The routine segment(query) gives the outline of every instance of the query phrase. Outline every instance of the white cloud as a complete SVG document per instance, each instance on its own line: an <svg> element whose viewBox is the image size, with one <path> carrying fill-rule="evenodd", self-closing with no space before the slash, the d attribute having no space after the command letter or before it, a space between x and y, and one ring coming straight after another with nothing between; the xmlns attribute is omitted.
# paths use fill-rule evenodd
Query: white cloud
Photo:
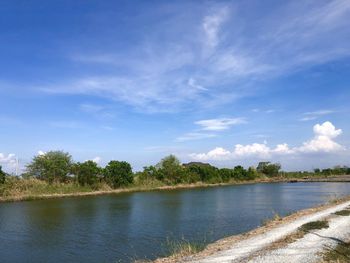
<svg viewBox="0 0 350 263"><path fill-rule="evenodd" d="M294 149L290 149L288 145L289 144L284 143L282 144L278 144L275 149L272 150L273 153L280 154L280 155L289 154L295 153L295 150Z"/></svg>
<svg viewBox="0 0 350 263"><path fill-rule="evenodd" d="M233 154L235 157L243 157L252 156L265 157L269 156L270 152L270 148L264 144L254 143L250 145L245 145L237 144L234 149Z"/></svg>
<svg viewBox="0 0 350 263"><path fill-rule="evenodd" d="M226 130L230 128L232 126L244 123L246 122L244 118L219 118L215 119L210 119L197 121L194 123L202 127L203 130L216 131Z"/></svg>
<svg viewBox="0 0 350 263"><path fill-rule="evenodd" d="M187 133L180 137L176 138L176 141L181 142L192 140L198 140L208 138L212 138L217 136L215 134L203 133L193 132L191 133Z"/></svg>
<svg viewBox="0 0 350 263"><path fill-rule="evenodd" d="M342 134L342 130L340 129L336 129L334 125L331 122L327 121L322 124L323 125L317 124L313 127L313 130L316 136L323 136L331 138L334 138Z"/></svg>
<svg viewBox="0 0 350 263"><path fill-rule="evenodd" d="M194 154L194 153L189 156L193 159L202 161L211 160L223 160L230 159L232 155L232 153L231 152L220 147L216 147L216 148L212 150L207 153Z"/></svg>
<svg viewBox="0 0 350 263"><path fill-rule="evenodd" d="M41 150L39 150L37 154L40 156L41 156L46 154L47 153Z"/></svg>
<svg viewBox="0 0 350 263"><path fill-rule="evenodd" d="M302 146L297 149L301 152L335 152L344 149L344 147L332 140L342 134L342 130L340 129L336 129L334 125L330 122L326 121L328 122L324 122L321 126L320 124L316 124L313 128L313 129L315 136L312 140L303 143L303 146Z"/></svg>
<svg viewBox="0 0 350 263"><path fill-rule="evenodd" d="M102 160L102 158L98 156L94 158L91 160L97 164L100 164Z"/></svg>
<svg viewBox="0 0 350 263"><path fill-rule="evenodd" d="M278 12L271 12L255 20L254 5L252 5L252 15L232 16L232 8L237 15L247 6L237 3L228 6L222 6L215 4L194 5L190 18L183 12L177 12L156 27L146 39L141 38L125 50L119 51L111 49L102 54L97 54L92 51L82 50L80 55L72 55L74 62L94 64L98 67L103 66L109 74L95 74L101 70L85 72L80 76L72 76L68 79L54 81L49 85L43 84L41 90L55 94L59 93L70 94L86 94L124 103L143 112L169 112L187 110L187 108L206 107L228 103L235 99L256 93L257 87L267 85L255 85L260 79L271 79L284 74L289 74L316 65L346 57L350 55L348 18L350 14L350 0L320 1L291 1L285 5L276 7ZM318 114L302 116L302 120L313 120Z"/></svg>
<svg viewBox="0 0 350 263"><path fill-rule="evenodd" d="M314 120L320 117L321 116L322 116L334 113L336 111L330 110L320 110L316 111L310 112L305 112L303 115L305 116L298 120L302 121L307 121Z"/></svg>
<svg viewBox="0 0 350 263"><path fill-rule="evenodd" d="M219 32L223 23L227 19L228 13L228 8L226 7L222 7L209 15L204 17L202 25L204 31L206 36L206 44L207 44L214 47L218 44L219 40Z"/></svg>
<svg viewBox="0 0 350 263"><path fill-rule="evenodd" d="M14 154L9 154L7 155L3 153L0 153L0 165L5 166L2 168L7 169L11 169L15 168L16 164L16 155Z"/></svg>
<svg viewBox="0 0 350 263"><path fill-rule="evenodd" d="M236 144L232 152L223 148L218 147L207 153L200 153L198 154L194 153L190 154L190 158L197 160L222 160L242 158L252 157L265 158L269 158L275 156L288 155L312 153L327 153L336 152L346 149L332 139L336 138L342 133L342 129L336 129L332 122L327 121L322 124L317 124L313 126L314 138L306 142L304 142L302 146L298 147L290 148L286 143L282 144L278 144L275 148L270 148L266 143L255 143L246 145Z"/></svg>
<svg viewBox="0 0 350 263"><path fill-rule="evenodd" d="M203 91L207 91L209 89L207 89L202 86L198 84L194 78L190 78L188 81L188 85L193 88L196 89Z"/></svg>

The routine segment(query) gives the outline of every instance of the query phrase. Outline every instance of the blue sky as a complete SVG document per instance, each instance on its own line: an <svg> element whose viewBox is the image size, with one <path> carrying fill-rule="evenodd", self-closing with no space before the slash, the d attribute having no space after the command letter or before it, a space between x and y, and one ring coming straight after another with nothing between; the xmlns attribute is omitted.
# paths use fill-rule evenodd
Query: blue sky
<svg viewBox="0 0 350 263"><path fill-rule="evenodd" d="M23 167L34 155L52 150L70 151L76 161L93 159L104 165L111 159L130 161L135 170L156 162L164 156L173 153L183 161L205 161L221 167L232 167L237 164L254 165L261 160L278 161L287 170L343 165L350 165L350 124L349 120L350 76L350 2L346 0L328 1L97 1L5 1L0 3L0 106L0 164L9 172L13 171L16 157Z"/></svg>

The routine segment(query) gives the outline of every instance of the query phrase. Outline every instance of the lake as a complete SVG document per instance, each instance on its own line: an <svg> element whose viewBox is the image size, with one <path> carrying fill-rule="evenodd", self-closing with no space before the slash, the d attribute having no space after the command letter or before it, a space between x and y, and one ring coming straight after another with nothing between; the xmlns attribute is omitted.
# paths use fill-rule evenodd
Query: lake
<svg viewBox="0 0 350 263"><path fill-rule="evenodd" d="M13 262L131 262L137 259L152 259L168 254L167 242L182 239L209 243L224 237L248 231L261 225L263 220L272 217L275 212L281 215L327 202L331 198L350 195L350 183L275 183L271 184L262 184L240 185L165 191L158 191L84 197L78 197L10 203L0 203L0 263Z"/></svg>

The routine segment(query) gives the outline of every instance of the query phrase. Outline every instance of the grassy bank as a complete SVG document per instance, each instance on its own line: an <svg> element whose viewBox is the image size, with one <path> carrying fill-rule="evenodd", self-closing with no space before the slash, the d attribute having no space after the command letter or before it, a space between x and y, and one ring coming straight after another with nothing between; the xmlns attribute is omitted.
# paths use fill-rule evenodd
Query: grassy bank
<svg viewBox="0 0 350 263"><path fill-rule="evenodd" d="M162 191L171 190L193 188L198 188L233 185L261 183L270 183L304 181L332 181L331 177L326 178L313 176L312 178L303 178L305 179L279 177L271 178L256 178L258 179L243 181L231 180L225 183L207 183L199 182L191 184L187 184L167 185L161 182L152 180L139 182L137 181L133 184L127 187L114 189L105 183L100 183L93 186L82 186L76 183L54 183L50 184L44 181L33 178L27 179L20 179L13 177L9 177L4 184L0 185L0 202L13 201L19 201L43 199L57 198L79 196L87 196L109 194L114 194L130 192L147 191L164 190ZM338 177L334 177L333 181L339 181Z"/></svg>
<svg viewBox="0 0 350 263"><path fill-rule="evenodd" d="M97 184L93 187L89 186L82 186L76 183L56 183L50 184L44 181L33 178L27 179L9 178L6 183L0 186L0 202L9 201L19 201L54 198L78 196L86 196L108 194L112 194L142 191L167 190L183 189L187 188L210 187L226 185L241 184L265 182L271 182L277 180L269 180L239 181L233 181L226 183L209 184L200 182L192 184L188 184L166 185L160 182L150 181L141 183L136 183L127 187L115 189L104 183Z"/></svg>

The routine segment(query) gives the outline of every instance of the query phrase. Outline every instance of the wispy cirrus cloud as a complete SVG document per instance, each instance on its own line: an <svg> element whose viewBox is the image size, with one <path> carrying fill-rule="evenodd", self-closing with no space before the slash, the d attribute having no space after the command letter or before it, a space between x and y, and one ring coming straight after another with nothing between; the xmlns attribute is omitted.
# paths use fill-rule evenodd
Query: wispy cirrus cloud
<svg viewBox="0 0 350 263"><path fill-rule="evenodd" d="M198 126L200 128L193 132L190 132L176 138L176 142L181 142L193 140L197 140L211 138L216 137L218 136L218 132L223 132L221 131L227 130L236 125L242 124L246 122L245 118L240 117L238 118L221 118L207 119L196 121L193 123Z"/></svg>
<svg viewBox="0 0 350 263"><path fill-rule="evenodd" d="M279 144L274 148L269 147L266 142L264 143L255 143L244 145L237 143L232 151L219 147L216 148L206 153L193 153L188 156L195 160L205 161L212 160L219 160L239 159L252 157L261 158L269 158L279 156L320 153L336 153L345 150L345 147L334 141L335 138L342 134L342 129L336 129L332 122L327 121L322 124L316 124L313 128L314 136L311 140L304 142L301 146L290 148L287 143Z"/></svg>
<svg viewBox="0 0 350 263"><path fill-rule="evenodd" d="M84 126L84 124L80 122L76 121L62 120L58 120L60 121L52 121L48 124L52 127L57 128L72 129L76 129L83 128Z"/></svg>
<svg viewBox="0 0 350 263"><path fill-rule="evenodd" d="M190 132L192 133L187 133L175 139L177 140L175 141L182 142L193 140L199 140L209 138L217 137L217 135L215 134L206 133L194 132Z"/></svg>
<svg viewBox="0 0 350 263"><path fill-rule="evenodd" d="M314 120L322 116L328 115L337 112L333 110L317 110L319 111L306 112L304 113L302 118L298 119L301 121L307 121Z"/></svg>
<svg viewBox="0 0 350 263"><path fill-rule="evenodd" d="M211 131L219 131L226 130L232 127L232 126L241 124L246 123L246 120L243 118L217 118L215 119L209 119L196 121L195 124L201 126L201 129Z"/></svg>
<svg viewBox="0 0 350 263"><path fill-rule="evenodd" d="M123 103L144 112L173 112L200 107L227 103L238 97L250 94L258 88L253 83L262 79L269 79L348 56L350 55L350 48L347 44L350 40L347 19L350 14L350 2L346 0L331 1L291 2L282 6L278 6L277 11L264 16L255 17L258 13L242 17L237 15L244 9L244 5L237 3L196 5L191 7L194 15L185 19L182 12L174 12L164 24L155 27L152 33L129 48L127 54L111 49L99 54L90 50L82 50L80 54L71 55L75 63L95 65L112 73L106 74L86 74L82 77L76 76L41 87L45 92L71 94L84 94L96 96ZM181 33L175 39L174 34ZM171 29L165 32L164 27Z"/></svg>

